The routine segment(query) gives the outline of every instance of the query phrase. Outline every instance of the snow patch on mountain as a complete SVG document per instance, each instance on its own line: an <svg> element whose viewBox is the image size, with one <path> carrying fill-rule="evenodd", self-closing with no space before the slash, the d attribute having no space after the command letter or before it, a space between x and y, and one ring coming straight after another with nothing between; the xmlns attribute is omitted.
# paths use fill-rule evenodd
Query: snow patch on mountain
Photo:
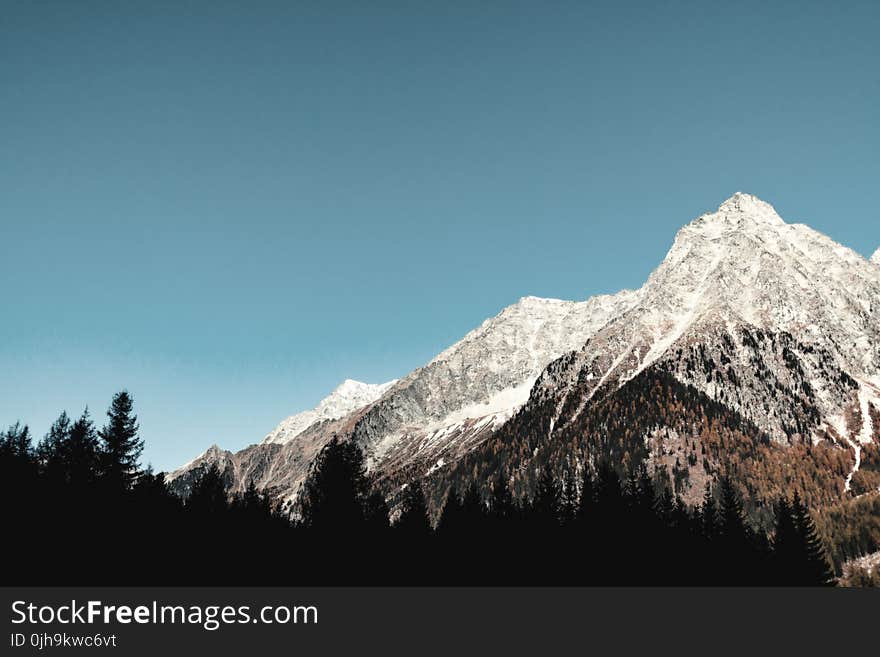
<svg viewBox="0 0 880 657"><path fill-rule="evenodd" d="M876 264L880 265L880 248L879 248L875 251L870 260Z"/></svg>
<svg viewBox="0 0 880 657"><path fill-rule="evenodd" d="M338 419L379 399L398 380L394 380L381 384L372 384L346 379L314 408L291 416L283 421L263 439L262 444L285 444L302 433L305 429L318 422Z"/></svg>

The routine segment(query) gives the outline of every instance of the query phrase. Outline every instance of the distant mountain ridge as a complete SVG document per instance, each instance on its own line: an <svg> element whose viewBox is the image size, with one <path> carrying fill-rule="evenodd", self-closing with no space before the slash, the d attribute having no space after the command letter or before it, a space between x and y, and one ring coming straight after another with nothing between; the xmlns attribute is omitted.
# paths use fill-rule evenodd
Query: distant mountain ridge
<svg viewBox="0 0 880 657"><path fill-rule="evenodd" d="M667 256L641 289L574 302L524 297L407 376L351 398L351 409L293 416L258 444L234 454L216 448L167 477L181 493L206 465L218 463L235 491L253 482L291 504L315 456L334 434L357 441L367 455L374 479L392 499L403 483L423 479L435 507L449 492L474 482L485 491L501 476L511 481L519 495L528 495L539 468L550 466L559 471L594 466L599 460L611 459L623 470L644 459L658 477L674 481L677 493L691 503L699 499L705 485L726 474L734 478L757 513L776 496L800 492L817 508L877 494L880 482L880 251L870 261L804 225L785 223L768 202L738 192L713 212L698 217L679 231Z"/></svg>
<svg viewBox="0 0 880 657"><path fill-rule="evenodd" d="M452 460L490 434L527 399L532 384L547 364L561 354L580 345L611 318L635 302L637 295L629 290L615 295L601 295L582 302L524 297L478 327L425 365L399 380L379 385L344 383L313 410L290 416L259 443L233 454L215 447L167 476L167 480L179 493L186 494L194 478L213 462L225 470L232 490L241 490L253 480L259 487L277 492L283 499L292 499L304 479L313 458L335 432L356 438L368 455L372 466L409 467L409 455L417 453L420 460L430 454L433 459L429 467L442 467L444 458ZM348 413L339 413L342 408L352 408Z"/></svg>

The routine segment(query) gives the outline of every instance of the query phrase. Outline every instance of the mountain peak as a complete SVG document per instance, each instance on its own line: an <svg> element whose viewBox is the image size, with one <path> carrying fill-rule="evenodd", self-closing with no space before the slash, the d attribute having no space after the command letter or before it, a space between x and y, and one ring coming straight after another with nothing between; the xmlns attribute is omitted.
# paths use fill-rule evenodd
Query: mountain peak
<svg viewBox="0 0 880 657"><path fill-rule="evenodd" d="M352 379L344 379L342 383L337 386L331 394L345 394L369 388L373 385Z"/></svg>
<svg viewBox="0 0 880 657"><path fill-rule="evenodd" d="M703 214L682 229L675 238L677 242L690 243L694 238L711 241L737 233L763 233L768 229L775 231L787 225L770 204L753 195L738 192L721 204L715 212Z"/></svg>
<svg viewBox="0 0 880 657"><path fill-rule="evenodd" d="M875 263L879 265L880 265L880 248L878 248L872 256L870 260Z"/></svg>
<svg viewBox="0 0 880 657"><path fill-rule="evenodd" d="M741 192L737 192L726 200L719 207L717 211L727 213L742 213L762 218L781 220L772 205L751 194Z"/></svg>
<svg viewBox="0 0 880 657"><path fill-rule="evenodd" d="M350 379L346 379L338 386L313 409L307 410L287 418L263 439L263 443L277 443L284 444L294 438L314 423L329 420L334 420L342 417L379 399L397 380L393 380L382 384L370 384Z"/></svg>

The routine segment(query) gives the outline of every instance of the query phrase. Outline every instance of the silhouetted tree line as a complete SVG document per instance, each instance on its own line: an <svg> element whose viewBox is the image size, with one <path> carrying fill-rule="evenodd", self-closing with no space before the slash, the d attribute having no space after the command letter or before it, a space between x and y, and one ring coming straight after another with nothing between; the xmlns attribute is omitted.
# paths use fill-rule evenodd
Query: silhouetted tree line
<svg viewBox="0 0 880 657"><path fill-rule="evenodd" d="M252 485L241 494L229 495L222 472L214 465L203 472L185 501L169 492L162 475L138 466L143 447L130 395L123 391L114 397L104 426L98 430L87 411L74 421L63 413L35 446L27 428L17 424L0 435L0 486L6 542L11 551L8 584L426 584L693 585L722 584L825 585L834 582L825 552L806 505L797 497L779 502L772 538L746 523L742 503L729 481L723 478L715 490L707 488L703 505L691 510L666 487L660 490L643 465L633 468L624 481L608 463L558 476L545 467L530 498L515 498L507 481L495 480L486 496L473 485L462 491L450 490L438 517L432 517L422 487L417 481L403 487L393 500L393 513L384 496L371 485L360 449L352 442L333 439L319 455L302 490L295 522L277 513L273 504Z"/></svg>

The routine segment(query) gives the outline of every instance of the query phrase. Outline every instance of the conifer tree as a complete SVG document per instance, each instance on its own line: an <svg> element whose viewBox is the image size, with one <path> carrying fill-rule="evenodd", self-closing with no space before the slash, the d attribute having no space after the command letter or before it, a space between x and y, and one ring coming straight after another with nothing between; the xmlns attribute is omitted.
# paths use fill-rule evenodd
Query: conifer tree
<svg viewBox="0 0 880 657"><path fill-rule="evenodd" d="M53 480L60 480L63 469L63 452L71 431L71 422L66 412L62 412L52 425L47 433L37 446L36 451L37 462L43 474Z"/></svg>
<svg viewBox="0 0 880 657"><path fill-rule="evenodd" d="M562 496L560 488L554 478L550 466L545 466L542 470L537 483L531 506L531 512L536 523L545 527L554 527L559 525L562 517Z"/></svg>
<svg viewBox="0 0 880 657"><path fill-rule="evenodd" d="M782 498L776 505L776 520L773 541L774 580L780 584L788 586L796 584L797 574L793 564L799 559L801 544L800 533L790 505L786 499Z"/></svg>
<svg viewBox="0 0 880 657"><path fill-rule="evenodd" d="M308 528L328 534L348 533L363 529L365 516L363 511L368 488L364 458L358 446L351 441L341 441L335 436L320 452L304 485L301 503L302 524Z"/></svg>
<svg viewBox="0 0 880 657"><path fill-rule="evenodd" d="M792 502L792 512L802 546L801 552L802 554L800 572L802 584L817 586L833 585L834 576L831 570L825 548L809 510L796 492Z"/></svg>
<svg viewBox="0 0 880 657"><path fill-rule="evenodd" d="M581 477L580 490L576 514L576 518L579 523L583 523L588 519L596 500L596 488L594 480L588 464L585 463L582 470Z"/></svg>
<svg viewBox="0 0 880 657"><path fill-rule="evenodd" d="M422 486L420 482L412 482L405 488L402 504L401 512L394 526L396 531L408 538L417 539L427 537L431 532L431 528L426 500Z"/></svg>
<svg viewBox="0 0 880 657"><path fill-rule="evenodd" d="M703 502L700 512L701 525L703 536L709 539L713 538L718 534L719 526L718 510L711 484L711 482L707 481L704 493Z"/></svg>
<svg viewBox="0 0 880 657"><path fill-rule="evenodd" d="M737 541L746 539L749 532L745 522L742 501L734 489L731 481L727 476L721 479L720 488L719 511L720 530L722 534L729 539Z"/></svg>
<svg viewBox="0 0 880 657"><path fill-rule="evenodd" d="M229 506L227 488L223 475L216 463L212 463L201 475L193 485L190 495L187 501L187 507L192 511L207 516L214 516L226 512Z"/></svg>
<svg viewBox="0 0 880 657"><path fill-rule="evenodd" d="M568 524L574 521L577 514L578 506L578 493L576 481L573 471L569 469L565 471L562 482L561 490L560 511L561 520L563 524Z"/></svg>
<svg viewBox="0 0 880 657"><path fill-rule="evenodd" d="M500 524L505 524L509 527L513 522L517 510L507 478L500 474L493 483L489 503L489 514L496 526Z"/></svg>
<svg viewBox="0 0 880 657"><path fill-rule="evenodd" d="M96 431L87 407L83 413L71 426L66 439L61 446L60 455L66 481L72 485L81 487L92 484L98 479L100 460L98 440Z"/></svg>
<svg viewBox="0 0 880 657"><path fill-rule="evenodd" d="M126 489L130 488L136 475L139 459L143 449L143 443L138 434L139 428L136 416L133 412L133 399L127 391L123 390L115 395L107 412L108 422L100 432L103 472L112 485Z"/></svg>
<svg viewBox="0 0 880 657"><path fill-rule="evenodd" d="M29 429L27 425L22 426L19 421L17 422L5 432L0 433L0 454L23 461L29 460L32 456L32 447L30 433Z"/></svg>
<svg viewBox="0 0 880 657"><path fill-rule="evenodd" d="M675 526L676 524L677 501L669 487L664 487L657 499L656 510L658 517L665 526Z"/></svg>
<svg viewBox="0 0 880 657"><path fill-rule="evenodd" d="M466 519L462 502L453 485L448 491L445 499L437 526L437 531L444 541L450 541L458 538L466 524Z"/></svg>
<svg viewBox="0 0 880 657"><path fill-rule="evenodd" d="M475 483L471 483L465 491L461 501L462 515L464 522L463 531L467 536L474 537L485 529L484 521L486 516L485 509L479 490Z"/></svg>
<svg viewBox="0 0 880 657"><path fill-rule="evenodd" d="M641 463L637 469L637 473L638 485L637 483L638 506L642 509L643 513L648 514L654 512L657 502L657 497L654 488L653 482L644 463Z"/></svg>
<svg viewBox="0 0 880 657"><path fill-rule="evenodd" d="M368 531L377 535L384 536L385 530L389 529L389 518L390 512L389 507L384 495L378 490L373 490L367 494L363 502L363 509L365 525Z"/></svg>
<svg viewBox="0 0 880 657"><path fill-rule="evenodd" d="M20 496L31 485L37 471L34 459L29 429L17 422L4 432L0 432L0 490L6 503L12 495Z"/></svg>
<svg viewBox="0 0 880 657"><path fill-rule="evenodd" d="M257 488L255 480L251 479L243 492L235 496L233 505L236 510L253 524L255 524L264 519L272 515L272 511L270 502L267 496L263 495ZM140 475L137 480L140 481Z"/></svg>

